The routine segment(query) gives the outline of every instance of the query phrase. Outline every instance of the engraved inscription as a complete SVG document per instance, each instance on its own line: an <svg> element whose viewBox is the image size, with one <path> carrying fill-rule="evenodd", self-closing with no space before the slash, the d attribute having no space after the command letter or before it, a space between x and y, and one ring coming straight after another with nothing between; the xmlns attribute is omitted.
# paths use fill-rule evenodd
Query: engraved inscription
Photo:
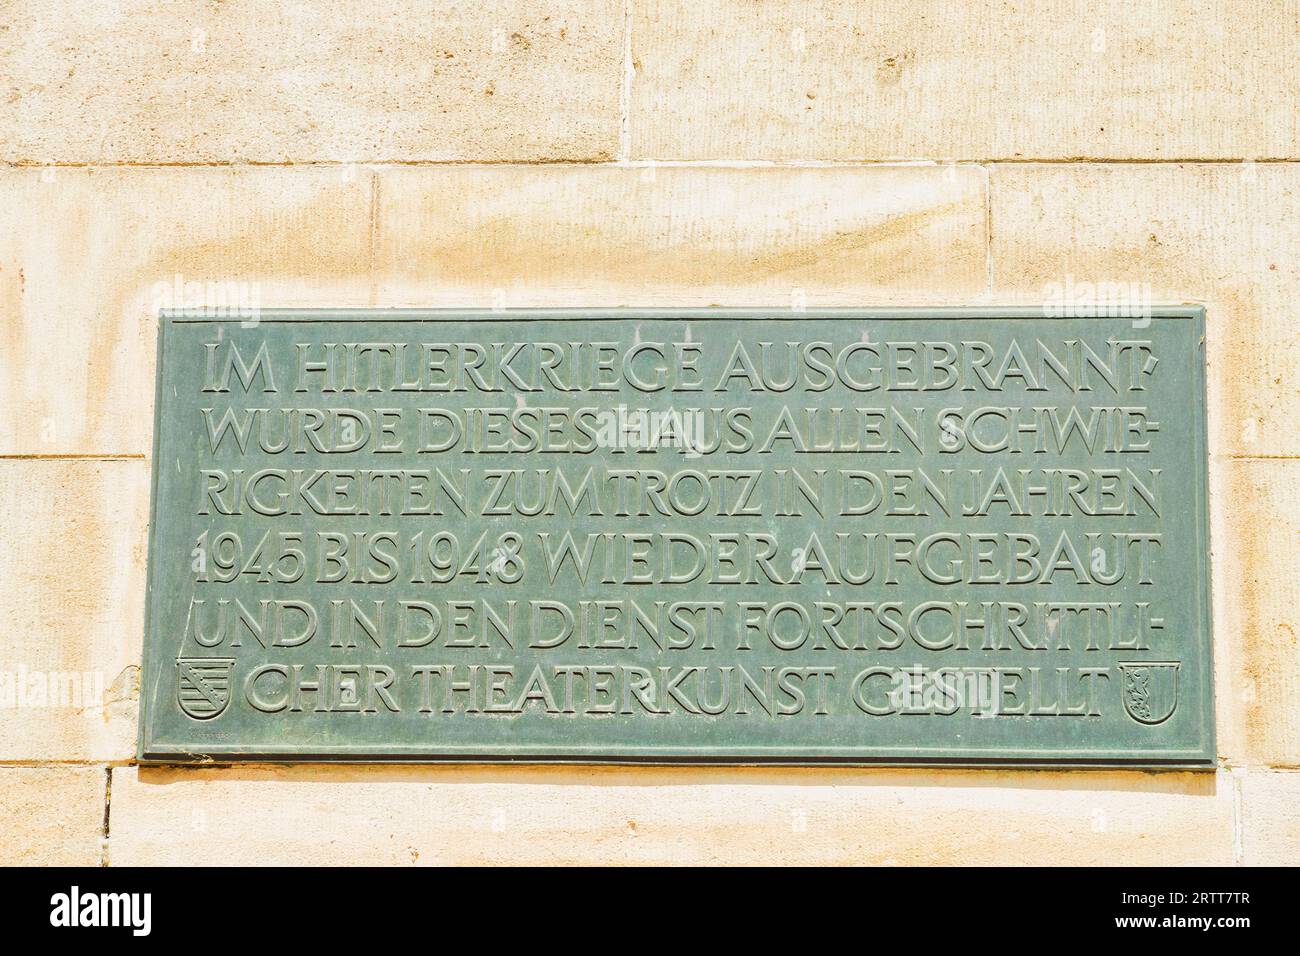
<svg viewBox="0 0 1300 956"><path fill-rule="evenodd" d="M265 313L257 324L163 316L141 758L598 759L1204 765L1213 759L1206 568L1204 413L1200 313L1166 309L1140 329L1121 319L1048 319L1023 313L701 312Z"/></svg>

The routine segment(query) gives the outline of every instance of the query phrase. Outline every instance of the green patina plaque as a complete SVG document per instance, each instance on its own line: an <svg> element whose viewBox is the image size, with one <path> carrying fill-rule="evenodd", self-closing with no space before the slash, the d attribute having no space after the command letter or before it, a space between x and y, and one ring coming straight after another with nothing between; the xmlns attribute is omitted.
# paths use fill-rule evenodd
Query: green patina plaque
<svg viewBox="0 0 1300 956"><path fill-rule="evenodd" d="M1140 318L1047 318L1038 310L273 311L241 320L177 312L163 315L160 332L140 759L507 760L1210 766L1214 757L1209 610L1202 310L1171 307Z"/></svg>

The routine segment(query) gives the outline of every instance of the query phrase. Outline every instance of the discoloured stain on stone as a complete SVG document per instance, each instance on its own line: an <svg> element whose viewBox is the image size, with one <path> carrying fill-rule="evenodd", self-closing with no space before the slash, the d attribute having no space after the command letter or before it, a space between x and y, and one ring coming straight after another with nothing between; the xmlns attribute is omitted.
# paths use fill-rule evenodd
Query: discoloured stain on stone
<svg viewBox="0 0 1300 956"><path fill-rule="evenodd" d="M1233 656L1233 666L1220 693L1220 708L1239 715L1235 748L1227 754L1234 762L1281 767L1300 767L1300 646L1296 639L1300 616L1300 461L1264 460L1223 462L1217 469L1219 501L1232 503L1223 507L1223 535L1215 541L1214 558L1217 571L1218 639Z"/></svg>
<svg viewBox="0 0 1300 956"><path fill-rule="evenodd" d="M409 305L547 305L790 304L793 290L804 289L808 306L968 299L982 292L984 277L982 173L976 168L756 169L657 168L650 177L641 169L544 169L511 167L467 169L385 169L380 172L376 273L380 304Z"/></svg>

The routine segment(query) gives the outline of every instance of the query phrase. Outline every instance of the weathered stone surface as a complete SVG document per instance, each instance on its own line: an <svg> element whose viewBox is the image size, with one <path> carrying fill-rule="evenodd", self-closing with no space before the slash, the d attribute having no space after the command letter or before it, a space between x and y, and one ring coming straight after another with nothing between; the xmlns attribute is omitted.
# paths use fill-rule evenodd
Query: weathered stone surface
<svg viewBox="0 0 1300 956"><path fill-rule="evenodd" d="M360 167L328 169L97 169L11 170L0 173L0 335L0 454L144 454L150 450L157 316L159 307L195 304L218 309L226 303L272 305L367 305L371 174Z"/></svg>
<svg viewBox="0 0 1300 956"><path fill-rule="evenodd" d="M0 817L4 822L4 839L0 841L0 866L95 866L101 863L102 833L107 775L102 767L0 767Z"/></svg>
<svg viewBox="0 0 1300 956"><path fill-rule="evenodd" d="M1055 287L1080 294L1086 284L1110 283L1160 303L1198 301L1206 305L1210 446L1212 453L1257 456L1300 454L1300 434L1292 424L1300 412L1300 268L1294 253L1300 245L1300 164L1250 164L1192 165L999 165L991 170L991 213L993 297L1000 301L1041 302Z"/></svg>
<svg viewBox="0 0 1300 956"><path fill-rule="evenodd" d="M1300 866L1300 772L1250 772L1239 775L1238 782L1241 791L1242 843L1243 862L1247 865Z"/></svg>
<svg viewBox="0 0 1300 956"><path fill-rule="evenodd" d="M983 172L975 167L784 168L384 168L379 175L375 270L379 305L482 307L617 305L852 305L963 300L979 294L985 281Z"/></svg>
<svg viewBox="0 0 1300 956"><path fill-rule="evenodd" d="M1220 733L1219 750L1234 763L1300 768L1300 597L1300 460L1236 460L1218 463L1212 474L1211 499L1219 504L1212 511L1216 677Z"/></svg>
<svg viewBox="0 0 1300 956"><path fill-rule="evenodd" d="M5 30L0 35L0 86L7 103L0 125L0 160L24 163L201 163L315 161L596 160L613 158L618 142L624 30L621 0L524 0L507 4L421 0L379 5L361 0L283 3L271 0L206 5L162 0L104 0L66 4L27 0L6 5Z"/></svg>
<svg viewBox="0 0 1300 956"><path fill-rule="evenodd" d="M149 487L147 463L142 461L0 460L0 509L6 526L0 541L0 616L9 628L0 657L0 760L118 760L131 758L134 748L145 585L145 556Z"/></svg>
<svg viewBox="0 0 1300 956"><path fill-rule="evenodd" d="M1187 0L1135 4L1124 0L1056 0L1032 3L989 1L933 6L903 0L879 2L779 0L745 3L637 0L632 35L634 66L630 121L633 157L680 159L848 160L907 158L1010 159L1118 158L1122 159L1295 158L1300 152L1293 92L1300 84L1300 21L1294 4L1249 4Z"/></svg>
<svg viewBox="0 0 1300 956"><path fill-rule="evenodd" d="M1232 786L1226 775L1182 774L912 771L609 768L317 767L194 770L114 769L110 849L114 864L171 864L196 858L234 865L299 863L320 854L325 833L335 862L350 864L633 864L637 863L978 864L1232 863Z"/></svg>

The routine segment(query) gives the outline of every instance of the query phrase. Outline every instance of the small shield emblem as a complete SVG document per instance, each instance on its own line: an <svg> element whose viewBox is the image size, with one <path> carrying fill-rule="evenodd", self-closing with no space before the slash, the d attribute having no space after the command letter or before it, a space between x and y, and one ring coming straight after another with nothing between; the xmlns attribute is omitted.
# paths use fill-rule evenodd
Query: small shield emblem
<svg viewBox="0 0 1300 956"><path fill-rule="evenodd" d="M1119 663L1123 679L1123 701L1126 712L1137 722L1148 725L1161 724L1173 714L1178 704L1178 686L1179 662L1144 662Z"/></svg>
<svg viewBox="0 0 1300 956"><path fill-rule="evenodd" d="M234 659L208 658L178 658L178 703L184 713L197 720L205 720L218 717L229 703Z"/></svg>

